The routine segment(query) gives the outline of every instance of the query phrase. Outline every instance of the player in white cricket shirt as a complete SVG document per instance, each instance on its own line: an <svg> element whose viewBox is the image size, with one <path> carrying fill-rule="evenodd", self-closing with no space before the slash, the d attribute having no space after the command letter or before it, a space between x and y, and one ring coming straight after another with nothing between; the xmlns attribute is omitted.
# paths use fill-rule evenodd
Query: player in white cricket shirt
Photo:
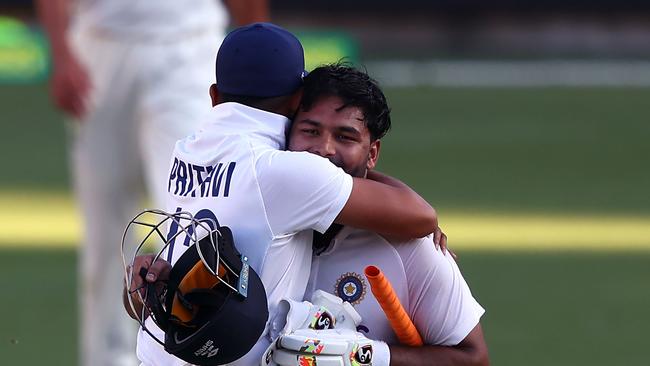
<svg viewBox="0 0 650 366"><path fill-rule="evenodd" d="M315 290L320 289L334 294L353 305L363 320L357 329L373 341L373 366L426 365L488 365L487 350L479 322L484 310L473 297L451 254L435 249L431 236L408 241L387 239L374 232L335 224L324 235L315 233L311 276L304 299L310 299ZM291 130L289 148L294 151L307 151L327 158L350 174L357 177L371 176L379 155L380 141L390 127L389 109L384 96L378 85L363 72L344 65L329 65L315 69L306 78L302 103ZM386 316L371 292L363 271L368 264L379 267L392 284L400 301L422 336L425 346L421 347L400 346ZM298 352L284 351L294 355L284 364L276 349L274 358L276 363L283 365L298 365ZM316 355L316 364L321 364L320 359Z"/></svg>
<svg viewBox="0 0 650 366"><path fill-rule="evenodd" d="M120 240L124 224L142 207L146 182L146 192L156 207L163 207L166 197L165 179L168 175L169 157L176 141L192 132L209 108L206 77L214 67L214 56L228 26L228 15L221 0L38 0L39 14L50 40L53 62L51 89L52 98L56 105L75 120L71 127L71 164L75 189L82 214L84 229L79 261L80 329L80 365L135 365L133 323L124 314L117 299L121 293L121 261L114 247ZM229 0L228 4L235 23L244 24L268 19L268 0Z"/></svg>
<svg viewBox="0 0 650 366"><path fill-rule="evenodd" d="M377 181L352 177L326 159L310 153L285 151L285 137L301 98L304 69L303 49L296 37L280 27L267 23L258 23L232 31L225 39L218 52L216 66L216 84L210 89L214 108L211 114L195 133L177 143L173 156L168 182L168 211L189 211L198 218L211 218L232 229L236 248L249 258L250 265L260 274L267 293L270 314L274 313L280 298L302 299L309 275L312 252L312 230L323 232L335 222L364 228L385 234L412 237L422 236L437 230L436 214L429 204L407 187L382 183L384 177L377 177ZM143 365L183 365L182 361L170 355L148 335L141 331L138 337L138 356ZM147 282L155 282L167 263L162 260L150 265L151 256L141 256L133 269L137 274L141 267L149 267ZM255 365L271 340L265 333L252 351L234 364L241 365ZM189 244L178 238L166 253L167 261L174 264ZM155 324L148 318L147 327L155 330ZM179 229L171 226L170 235Z"/></svg>

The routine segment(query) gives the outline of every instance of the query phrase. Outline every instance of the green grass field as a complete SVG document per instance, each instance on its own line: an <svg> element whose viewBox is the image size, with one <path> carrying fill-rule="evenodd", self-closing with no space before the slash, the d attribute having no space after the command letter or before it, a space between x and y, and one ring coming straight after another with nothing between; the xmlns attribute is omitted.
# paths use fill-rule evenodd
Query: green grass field
<svg viewBox="0 0 650 366"><path fill-rule="evenodd" d="M438 208L444 229L447 215L451 247L456 241L462 269L474 293L487 310L483 322L493 365L647 365L647 311L650 307L650 233L650 172L646 161L650 154L650 126L647 122L648 89L458 89L403 89L387 90L393 109L393 130L383 142L379 169L404 179ZM6 315L0 330L0 363L10 365L75 364L76 354L75 236L64 236L54 225L78 226L71 211L64 128L61 118L48 104L45 86L0 86L2 126L0 200L0 232L42 233L36 236L0 235L0 283L3 293L0 311ZM61 216L72 218L58 225Z"/></svg>
<svg viewBox="0 0 650 366"><path fill-rule="evenodd" d="M487 310L483 323L493 365L561 366L590 365L647 365L647 338L645 333L648 323L650 263L650 253L569 253L565 254L549 253L528 254L500 252L485 252L477 253L461 251L460 265L476 296ZM76 340L75 256L73 250L6 250L1 252L0 261L3 275L0 281L4 294L2 309L7 316L0 330L0 353L4 365L41 365L45 358L50 365L73 365L75 361Z"/></svg>

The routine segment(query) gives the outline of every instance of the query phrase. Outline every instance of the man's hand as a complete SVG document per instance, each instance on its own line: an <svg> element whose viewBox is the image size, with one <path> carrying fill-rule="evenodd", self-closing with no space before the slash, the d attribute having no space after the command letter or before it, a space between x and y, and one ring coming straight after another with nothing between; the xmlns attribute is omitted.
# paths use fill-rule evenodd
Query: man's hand
<svg viewBox="0 0 650 366"><path fill-rule="evenodd" d="M447 237L438 225L435 230L433 234L434 246L435 244L436 249L441 250L442 250L443 254L447 252L448 251L455 261L458 258L456 254L450 249L449 248L447 244Z"/></svg>
<svg viewBox="0 0 650 366"><path fill-rule="evenodd" d="M46 31L50 45L53 63L53 71L50 83L50 94L55 105L65 112L77 118L83 118L87 110L87 101L89 92L91 88L91 83L87 72L73 53L67 38L68 26L70 22L70 15L73 4L72 0L36 0L36 6L38 15L41 22Z"/></svg>
<svg viewBox="0 0 650 366"><path fill-rule="evenodd" d="M365 178L397 188L411 190L409 186L395 178L379 172L375 170L369 170ZM443 254L449 251L453 258L456 259L457 255L447 247L447 237L438 225L437 219L433 231L433 238L436 249L442 250ZM399 236L391 235L383 235L389 239L400 240Z"/></svg>
<svg viewBox="0 0 650 366"><path fill-rule="evenodd" d="M84 117L87 111L88 96L91 88L91 83L86 70L70 52L63 52L54 59L54 69L50 84L50 92L52 100L61 110L74 117L80 119Z"/></svg>
<svg viewBox="0 0 650 366"><path fill-rule="evenodd" d="M123 298L124 306L128 314L134 319L144 321L141 317L144 304L141 299L146 299L146 288L148 283L156 284L156 290L161 291L164 286L164 281L168 280L171 269L171 265L166 261L159 258L154 262L155 255L151 254L141 255L136 257L132 269L129 265L127 269L128 274L133 273L132 280L128 289L124 287ZM129 302L128 296L131 297L134 308L132 308ZM143 269L146 270L146 276L141 276L140 272L144 273ZM145 317L149 315L145 313Z"/></svg>

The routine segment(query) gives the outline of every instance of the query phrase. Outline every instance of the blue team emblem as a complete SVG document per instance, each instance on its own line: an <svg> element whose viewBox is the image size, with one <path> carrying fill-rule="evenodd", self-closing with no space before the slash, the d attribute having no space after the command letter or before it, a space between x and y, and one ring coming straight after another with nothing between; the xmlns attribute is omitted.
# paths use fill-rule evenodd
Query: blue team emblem
<svg viewBox="0 0 650 366"><path fill-rule="evenodd" d="M353 272L349 272L342 275L337 281L335 285L335 292L337 296L353 305L355 305L361 302L365 296L367 288L365 279L359 274Z"/></svg>

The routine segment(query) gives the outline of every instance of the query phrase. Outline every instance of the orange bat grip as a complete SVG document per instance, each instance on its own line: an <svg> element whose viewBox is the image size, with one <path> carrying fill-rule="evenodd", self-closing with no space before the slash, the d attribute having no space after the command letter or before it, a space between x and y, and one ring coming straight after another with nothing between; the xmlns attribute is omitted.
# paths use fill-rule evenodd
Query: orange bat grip
<svg viewBox="0 0 650 366"><path fill-rule="evenodd" d="M373 294L376 299L383 310L400 343L410 346L422 346L423 342L415 326L404 309L398 298L391 284L378 267L370 265L366 267L364 271L365 275L369 282Z"/></svg>

